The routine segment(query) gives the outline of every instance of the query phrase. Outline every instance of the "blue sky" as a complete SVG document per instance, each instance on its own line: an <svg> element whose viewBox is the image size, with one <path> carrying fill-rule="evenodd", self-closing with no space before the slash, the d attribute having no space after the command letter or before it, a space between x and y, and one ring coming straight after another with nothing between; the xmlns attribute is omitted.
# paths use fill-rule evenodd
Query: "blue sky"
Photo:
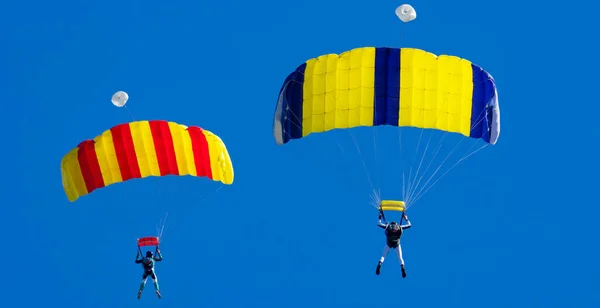
<svg viewBox="0 0 600 308"><path fill-rule="evenodd" d="M378 304L429 307L598 307L598 260L596 217L600 212L597 199L598 131L595 122L597 59L593 31L598 4L586 1L536 1L513 7L499 1L411 1L419 16L413 23L403 24L393 14L398 2L342 0L266 1L15 1L0 5L0 92L4 102L4 145L0 154L5 164L0 195L3 212L0 218L3 233L1 290L4 307L35 307L48 304L75 307L371 307ZM413 226L402 239L408 278L400 279L399 265L391 253L379 277L373 273L384 243L383 231L375 226L377 213L369 204L370 187L360 160L364 158L386 198L398 198L399 184L397 137L394 131L378 129L376 156L371 129L354 132L363 154L359 156L349 134L340 132L308 138L277 147L270 128L277 95L285 76L308 58L364 46L416 47L438 54L458 55L479 64L497 79L502 117L502 131L498 144L484 149L454 169L408 211ZM165 119L206 128L219 135L227 145L236 170L234 185L225 187L207 180L189 177L148 178L108 187L69 204L61 185L59 161L71 148L113 126L130 120L128 113L109 104L111 95L119 89L130 93L129 108L136 119ZM140 302L135 297L142 271L134 262L136 237L156 234L155 225L168 213L162 248L165 260L156 267L164 299L157 300L150 284Z"/></svg>

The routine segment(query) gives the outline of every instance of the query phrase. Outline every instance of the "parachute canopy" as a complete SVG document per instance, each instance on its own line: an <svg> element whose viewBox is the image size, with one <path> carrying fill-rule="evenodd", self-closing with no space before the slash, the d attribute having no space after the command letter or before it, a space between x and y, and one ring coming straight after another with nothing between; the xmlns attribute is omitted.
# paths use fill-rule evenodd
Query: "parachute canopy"
<svg viewBox="0 0 600 308"><path fill-rule="evenodd" d="M123 91L117 91L112 97L111 102L112 100L113 105L117 106L118 107L123 107L126 103L127 102L129 97L127 93Z"/></svg>
<svg viewBox="0 0 600 308"><path fill-rule="evenodd" d="M142 238L139 238L137 242L139 247L148 246L157 246L161 243L158 242L160 242L158 237L146 237Z"/></svg>
<svg viewBox="0 0 600 308"><path fill-rule="evenodd" d="M231 160L226 147L220 138L211 132L195 126L188 126L162 120L152 120L150 121L138 121L118 125L104 132L92 140L85 140L63 157L61 164L62 182L67 197L71 202L99 188L136 178L144 178L149 176L186 175L204 177L227 184L233 184L234 174Z"/></svg>
<svg viewBox="0 0 600 308"><path fill-rule="evenodd" d="M446 55L437 56L426 51L412 48L386 48L362 47L339 54L328 54L311 59L302 64L286 78L280 92L274 116L273 133L277 144L282 145L293 139L300 139L310 134L362 126L388 125L401 127L408 126L434 129L461 134L467 137L479 138L490 144L496 144L500 131L500 115L496 86L493 77L479 66L459 57Z"/></svg>
<svg viewBox="0 0 600 308"><path fill-rule="evenodd" d="M395 11L396 14L399 19L404 22L409 22L415 19L416 19L416 12L414 8L410 5L408 4L404 4L399 6L398 6Z"/></svg>
<svg viewBox="0 0 600 308"><path fill-rule="evenodd" d="M406 210L404 201L390 200L382 200L380 204L380 210L385 211L394 211L403 212Z"/></svg>

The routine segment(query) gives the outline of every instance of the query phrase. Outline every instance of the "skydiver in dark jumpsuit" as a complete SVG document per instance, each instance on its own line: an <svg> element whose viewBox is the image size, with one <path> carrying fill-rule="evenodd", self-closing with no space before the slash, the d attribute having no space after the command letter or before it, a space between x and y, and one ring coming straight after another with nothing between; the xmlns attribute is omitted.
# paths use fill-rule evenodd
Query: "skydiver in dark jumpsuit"
<svg viewBox="0 0 600 308"><path fill-rule="evenodd" d="M400 244L400 239L402 235L404 229L407 229L411 227L411 224L406 215L402 215L407 224L399 225L395 222L388 223L383 219L383 215L380 213L379 215L378 226L385 229L386 239L386 246L385 246L381 257L378 263L376 270L376 275L379 275L380 273L381 266L388 254L391 249L395 249L399 260L401 265L402 277L405 278L406 274L404 263L402 256L402 250Z"/></svg>
<svg viewBox="0 0 600 308"><path fill-rule="evenodd" d="M157 249L157 257L154 257L151 251L146 251L146 257L142 257L140 260L140 252L137 253L135 263L140 264L141 263L144 269L142 280L137 297L140 300L141 295L146 283L146 281L149 275L152 279L155 287L156 293L159 299L161 298L161 294L159 288L157 277L155 273L154 268L155 263L163 260L160 250Z"/></svg>

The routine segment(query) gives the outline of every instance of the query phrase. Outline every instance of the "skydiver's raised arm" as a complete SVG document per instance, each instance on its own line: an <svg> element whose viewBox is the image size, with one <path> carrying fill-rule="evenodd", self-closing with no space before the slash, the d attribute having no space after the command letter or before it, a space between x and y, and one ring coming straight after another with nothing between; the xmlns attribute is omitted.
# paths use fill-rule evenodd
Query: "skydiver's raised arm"
<svg viewBox="0 0 600 308"><path fill-rule="evenodd" d="M383 217L383 215L381 214L379 214L378 221L377 225L381 228L385 229L386 228L388 224L387 223Z"/></svg>
<svg viewBox="0 0 600 308"><path fill-rule="evenodd" d="M135 263L142 263L142 259L140 259L140 252L138 251L136 255Z"/></svg>
<svg viewBox="0 0 600 308"><path fill-rule="evenodd" d="M163 258L159 249L157 249L157 258L156 256L155 261L157 261L158 262L163 260Z"/></svg>
<svg viewBox="0 0 600 308"><path fill-rule="evenodd" d="M406 224L401 225L402 230L403 229L407 229L411 227L411 222L409 221L407 216L405 214L404 217L405 221L406 219Z"/></svg>

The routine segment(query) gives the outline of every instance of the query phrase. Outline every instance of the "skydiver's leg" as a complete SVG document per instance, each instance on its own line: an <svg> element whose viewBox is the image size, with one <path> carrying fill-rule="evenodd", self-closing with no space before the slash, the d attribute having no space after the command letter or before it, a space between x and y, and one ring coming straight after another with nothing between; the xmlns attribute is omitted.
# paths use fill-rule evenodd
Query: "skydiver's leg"
<svg viewBox="0 0 600 308"><path fill-rule="evenodd" d="M140 299L142 292L145 286L148 275L145 271L142 278L142 281L140 285L138 293L137 298Z"/></svg>
<svg viewBox="0 0 600 308"><path fill-rule="evenodd" d="M159 287L157 277L155 273L153 271L150 275L150 276L152 279L156 290L159 290Z"/></svg>
<svg viewBox="0 0 600 308"><path fill-rule="evenodd" d="M399 261L401 265L402 277L404 278L406 277L406 273L405 269L404 262L402 255L402 252L401 245L398 245L398 247L396 247L396 251Z"/></svg>
<svg viewBox="0 0 600 308"><path fill-rule="evenodd" d="M379 275L380 273L381 266L388 254L390 249L390 247L386 244L384 247L384 249L381 257L376 268L376 275Z"/></svg>
<svg viewBox="0 0 600 308"><path fill-rule="evenodd" d="M142 281L140 287L140 292L143 291L144 288L147 280L148 274L146 273L144 273L142 279Z"/></svg>
<svg viewBox="0 0 600 308"><path fill-rule="evenodd" d="M161 294L159 288L157 277L155 273L153 271L150 275L151 279L152 278L155 288L156 293L159 298L161 298Z"/></svg>
<svg viewBox="0 0 600 308"><path fill-rule="evenodd" d="M402 252L401 246L399 244L397 248L396 246L396 253L399 261L402 267L403 265L404 267L404 262Z"/></svg>
<svg viewBox="0 0 600 308"><path fill-rule="evenodd" d="M383 263L385 259L389 253L390 249L390 247L386 244L385 246L381 257L379 263Z"/></svg>

